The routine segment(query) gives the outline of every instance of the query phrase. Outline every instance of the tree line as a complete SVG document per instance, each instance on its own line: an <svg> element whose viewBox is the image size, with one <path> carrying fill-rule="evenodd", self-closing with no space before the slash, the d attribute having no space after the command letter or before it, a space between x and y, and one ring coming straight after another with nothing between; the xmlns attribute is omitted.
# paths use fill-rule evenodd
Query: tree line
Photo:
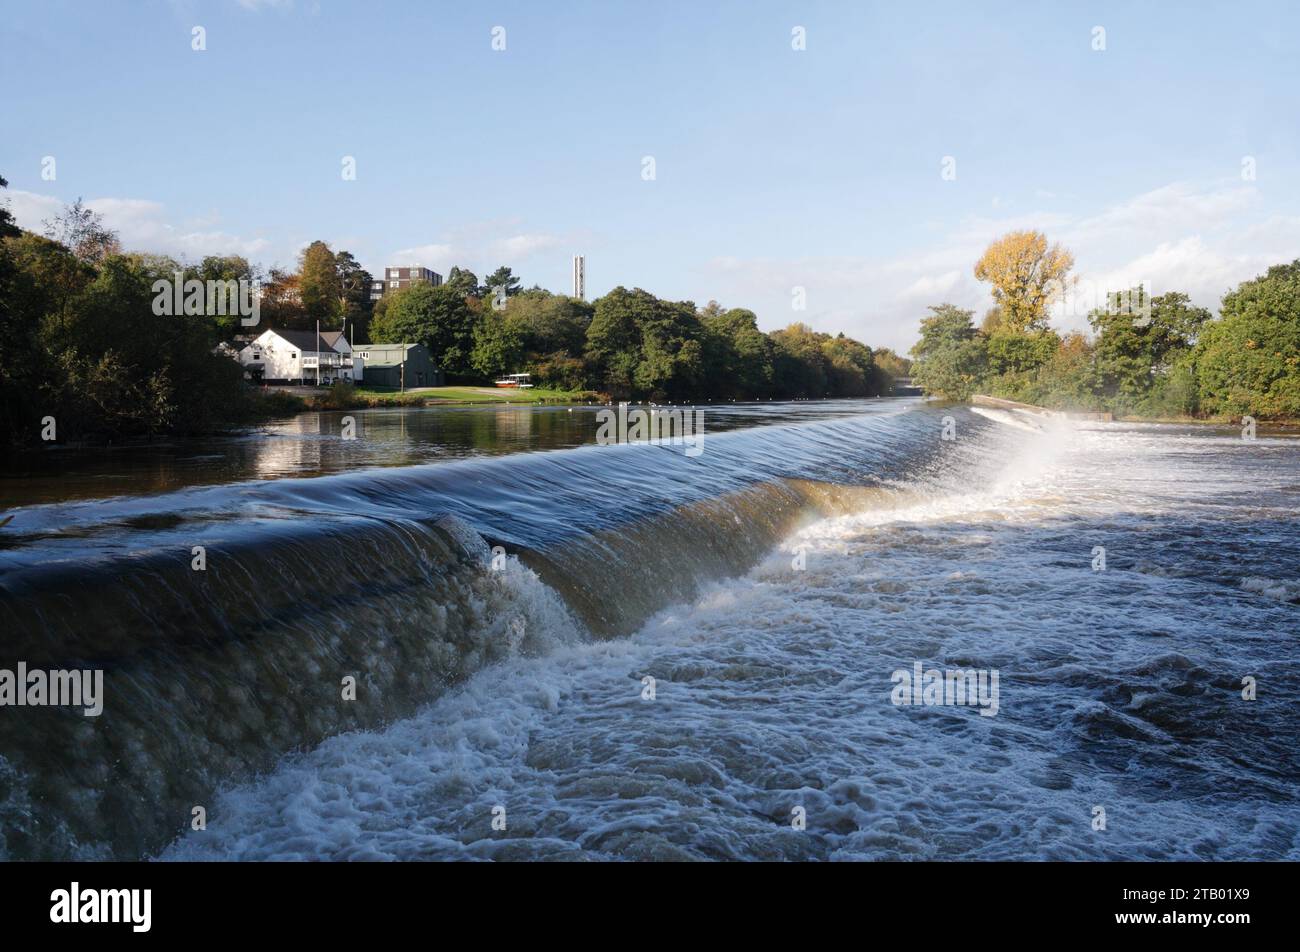
<svg viewBox="0 0 1300 952"><path fill-rule="evenodd" d="M976 277L991 284L993 304L977 328L974 312L946 303L930 307L920 324L920 339L912 350L914 381L932 394L963 401L978 392L1057 409L1108 410L1122 416L1222 418L1251 415L1259 419L1300 419L1300 260L1274 266L1225 294L1217 317L1177 290L1150 297L1146 288L1117 289L1086 315L1092 332L1060 334L1049 326L1049 311L1071 288L1072 255L1036 231L1019 231L994 240L974 268Z"/></svg>
<svg viewBox="0 0 1300 952"><path fill-rule="evenodd" d="M163 256L123 252L117 238L80 200L46 223L45 235L19 229L7 208L0 206L0 439L9 444L78 440L101 442L161 435L211 433L293 411L301 402L284 394L264 393L245 384L239 364L215 351L216 345L228 338L239 317L202 314L161 315L155 312L155 281L172 281L177 270L191 277L220 277L249 271L242 259L208 259L193 268Z"/></svg>
<svg viewBox="0 0 1300 952"><path fill-rule="evenodd" d="M472 271L455 266L442 286L415 284L370 301L371 275L348 253L314 241L300 254L296 270L262 270L242 256L209 256L194 264L162 255L127 252L97 214L78 201L45 224L44 234L20 229L0 202L0 429L9 444L37 442L49 417L57 440L96 441L211 433L295 411L300 400L249 386L231 352L241 336L280 329L343 329L357 343L422 343L453 382L486 383L505 373L530 372L536 385L570 391L590 391L613 398L684 401L857 397L888 393L894 377L907 375L910 361L888 350L876 350L845 336L820 333L801 323L765 334L751 310L666 300L640 289L616 288L593 303L523 285L507 266L480 280ZM208 300L201 313L157 314L154 282L173 282L178 271L182 280L256 282L261 285L260 324L242 327L239 314L216 312Z"/></svg>
<svg viewBox="0 0 1300 952"><path fill-rule="evenodd" d="M506 373L529 372L537 385L558 389L595 391L615 398L684 401L858 397L888 394L895 376L905 376L910 362L887 350L875 350L844 335L820 334L801 322L767 334L758 328L756 314L743 308L724 309L715 300L698 309L693 302L664 300L642 289L615 288L592 303L534 287L524 291L505 267L474 292L475 275L457 268L441 287L418 284L388 294L377 303L370 328L373 341L424 343L452 380L485 381Z"/></svg>

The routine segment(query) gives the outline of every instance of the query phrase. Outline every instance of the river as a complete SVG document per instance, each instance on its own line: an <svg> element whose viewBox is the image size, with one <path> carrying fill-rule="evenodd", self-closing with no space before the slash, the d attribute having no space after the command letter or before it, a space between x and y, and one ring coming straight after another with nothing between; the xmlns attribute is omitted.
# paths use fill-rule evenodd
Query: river
<svg viewBox="0 0 1300 952"><path fill-rule="evenodd" d="M0 667L102 668L107 689L100 717L58 707L0 711L0 843L7 858L352 859L1300 859L1300 734L1292 706L1300 691L1300 440L1190 426L1038 423L1013 413L935 406L907 399L704 408L708 436L698 456L677 445L593 445L597 408L445 409L359 413L358 440L343 440L339 415L307 416L277 429L187 450L108 456L9 472L4 507L14 520L0 532ZM995 703L900 703L898 679L919 669L996 675Z"/></svg>

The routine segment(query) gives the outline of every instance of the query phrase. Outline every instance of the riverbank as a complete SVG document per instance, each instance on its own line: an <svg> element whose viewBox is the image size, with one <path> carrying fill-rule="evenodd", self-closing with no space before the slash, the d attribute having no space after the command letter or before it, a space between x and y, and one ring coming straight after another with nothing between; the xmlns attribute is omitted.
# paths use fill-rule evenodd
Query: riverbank
<svg viewBox="0 0 1300 952"><path fill-rule="evenodd" d="M306 399L306 407L312 409L352 409L403 406L425 407L438 406L509 404L533 405L540 404L575 404L603 401L603 396L593 391L572 391L541 388L519 389L466 386L449 386L396 390L341 384L326 390L312 392Z"/></svg>

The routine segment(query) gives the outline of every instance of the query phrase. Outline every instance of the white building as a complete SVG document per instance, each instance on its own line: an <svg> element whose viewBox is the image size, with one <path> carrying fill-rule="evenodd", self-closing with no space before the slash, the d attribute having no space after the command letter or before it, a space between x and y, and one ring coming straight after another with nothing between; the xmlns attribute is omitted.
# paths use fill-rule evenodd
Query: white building
<svg viewBox="0 0 1300 952"><path fill-rule="evenodd" d="M322 332L319 336L313 331L267 330L238 352L237 359L251 379L264 381L316 383L318 378L323 385L341 380L362 381L364 360L359 357L354 359L351 347L342 331Z"/></svg>

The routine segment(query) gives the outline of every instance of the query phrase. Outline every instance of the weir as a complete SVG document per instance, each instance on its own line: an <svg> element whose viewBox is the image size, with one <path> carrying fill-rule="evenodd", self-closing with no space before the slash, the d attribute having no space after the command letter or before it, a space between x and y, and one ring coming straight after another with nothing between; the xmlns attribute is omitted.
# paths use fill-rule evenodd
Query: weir
<svg viewBox="0 0 1300 952"><path fill-rule="evenodd" d="M1015 411L1048 418L1058 418L1071 420L1097 422L1113 422L1113 415L1108 411L1091 412L1087 411L1060 411L981 394L974 394L970 401L972 405L995 409Z"/></svg>
<svg viewBox="0 0 1300 952"><path fill-rule="evenodd" d="M919 408L902 413L745 430L711 436L705 454L690 458L678 447L638 444L583 448L335 476L191 490L162 497L20 511L6 532L11 546L0 553L0 665L103 671L103 712L93 719L66 708L24 708L21 717L0 718L0 853L9 858L136 858L154 853L187 827L194 805L209 807L214 790L270 768L287 752L310 748L338 732L375 728L411 714L481 668L516 653L544 653L560 642L631 635L656 610L693 599L709 581L745 573L807 519L887 504L889 495L944 482L959 487L968 471L1023 435L962 411L961 441L943 442L940 412ZM500 571L485 556L497 544L510 556ZM191 549L206 548L206 570L193 571ZM355 701L345 697L344 678L355 678Z"/></svg>

